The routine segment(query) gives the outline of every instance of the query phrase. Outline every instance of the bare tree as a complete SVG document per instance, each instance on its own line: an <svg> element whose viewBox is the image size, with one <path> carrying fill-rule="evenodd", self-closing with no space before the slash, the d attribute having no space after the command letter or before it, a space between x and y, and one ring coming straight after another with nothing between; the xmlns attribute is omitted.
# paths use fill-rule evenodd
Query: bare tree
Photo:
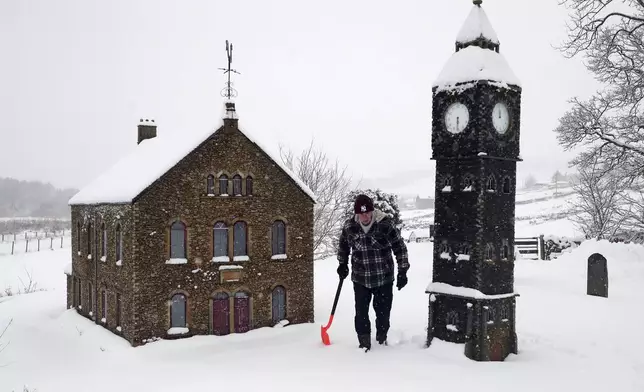
<svg viewBox="0 0 644 392"><path fill-rule="evenodd" d="M533 174L529 174L527 178L524 181L524 188L530 188L537 184L537 180L534 176Z"/></svg>
<svg viewBox="0 0 644 392"><path fill-rule="evenodd" d="M341 207L347 195L351 190L351 179L347 173L347 167L341 167L337 161L331 162L325 153L314 146L314 142L312 140L309 146L296 156L293 151L280 144L280 156L285 165L295 173L301 181L305 183L316 196L317 203L314 209L314 254L316 259L328 256L335 248L335 238L339 236L340 229L343 222L343 211Z"/></svg>
<svg viewBox="0 0 644 392"><path fill-rule="evenodd" d="M625 179L610 172L606 173L598 164L580 168L579 177L572 185L578 196L575 214L571 218L587 238L602 239L610 239L623 228L628 217L624 186Z"/></svg>
<svg viewBox="0 0 644 392"><path fill-rule="evenodd" d="M574 97L570 102L573 108L565 113L555 131L561 145L566 149L582 147L583 151L570 163L586 169L601 170L598 175L616 171L624 178L633 182L644 176L644 119L641 106L644 94L644 0L563 0L559 2L572 10L568 26L569 36L560 48L568 57L583 55L587 61L586 66L605 87L585 102Z"/></svg>

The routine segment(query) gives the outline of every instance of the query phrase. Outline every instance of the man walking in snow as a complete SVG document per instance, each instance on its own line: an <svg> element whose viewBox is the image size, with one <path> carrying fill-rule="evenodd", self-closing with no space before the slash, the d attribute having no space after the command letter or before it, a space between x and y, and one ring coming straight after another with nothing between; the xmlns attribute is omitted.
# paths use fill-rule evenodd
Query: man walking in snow
<svg viewBox="0 0 644 392"><path fill-rule="evenodd" d="M364 194L357 196L354 205L354 217L345 222L341 231L337 256L339 263L337 273L343 281L349 274L348 258L351 252L351 279L354 285L355 303L355 329L358 336L359 346L367 351L371 349L371 323L369 317L369 307L373 296L373 307L376 314L376 339L379 344L386 344L387 336L390 325L390 315L393 299L394 265L392 251L395 255L398 266L396 285L399 291L407 284L407 272L409 268L407 248L391 217L379 210L375 210L372 199Z"/></svg>

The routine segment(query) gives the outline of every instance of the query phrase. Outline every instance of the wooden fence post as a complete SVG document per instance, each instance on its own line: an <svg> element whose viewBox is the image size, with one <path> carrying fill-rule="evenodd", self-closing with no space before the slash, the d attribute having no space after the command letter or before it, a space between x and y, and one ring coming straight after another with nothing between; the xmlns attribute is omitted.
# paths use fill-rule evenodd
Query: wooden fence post
<svg viewBox="0 0 644 392"><path fill-rule="evenodd" d="M39 253L40 249L40 238L38 238L37 241L37 250Z"/></svg>
<svg viewBox="0 0 644 392"><path fill-rule="evenodd" d="M50 240L50 250L53 250L53 241L54 237L51 237Z"/></svg>
<svg viewBox="0 0 644 392"><path fill-rule="evenodd" d="M28 247L29 241L28 239L26 240L25 253L28 253Z"/></svg>
<svg viewBox="0 0 644 392"><path fill-rule="evenodd" d="M61 236L60 241L61 239L60 243L60 247L62 250L63 246L63 238L65 238Z"/></svg>
<svg viewBox="0 0 644 392"><path fill-rule="evenodd" d="M15 254L14 253L14 251L15 241L12 241L11 255Z"/></svg>

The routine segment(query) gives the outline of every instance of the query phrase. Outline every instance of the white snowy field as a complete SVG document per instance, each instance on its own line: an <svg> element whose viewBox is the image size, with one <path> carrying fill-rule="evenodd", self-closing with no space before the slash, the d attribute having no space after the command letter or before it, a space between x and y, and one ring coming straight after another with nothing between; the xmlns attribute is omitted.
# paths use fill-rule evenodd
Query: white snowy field
<svg viewBox="0 0 644 392"><path fill-rule="evenodd" d="M226 337L204 336L175 341L160 341L136 348L65 307L65 276L62 271L70 258L69 249L13 256L0 257L0 284L18 286L26 271L30 271L43 292L0 298L0 331L13 319L0 345L9 343L0 356L0 391L22 391L24 385L41 392L106 391L155 391L245 389L272 391L419 391L438 390L461 391L644 391L644 342L641 335L644 313L639 310L644 300L644 246L589 242L551 262L519 260L516 267L516 290L521 294L517 304L519 352L502 363L476 363L464 357L463 346L435 340L430 349L423 348L427 315L427 295L423 293L431 274L431 243L409 243L410 260L409 285L395 294L389 347L376 346L367 354L358 349L353 327L353 294L350 282L345 280L334 323L329 331L333 345L326 347L320 343L320 325L326 324L337 285L336 264L333 258L316 263L315 275L316 323L263 329ZM610 286L608 299L586 296L586 257L598 250L603 252L609 261Z"/></svg>
<svg viewBox="0 0 644 392"><path fill-rule="evenodd" d="M516 219L515 226L516 237L535 237L541 235L552 235L562 237L577 237L582 234L570 219L568 211L573 208L576 198L571 187L562 184L557 190L551 185L517 191L516 199L517 203L515 214ZM425 209L421 210L401 210L401 216L404 222L415 229L428 230L430 224L433 223L434 215L433 209ZM408 235L409 230L402 230Z"/></svg>

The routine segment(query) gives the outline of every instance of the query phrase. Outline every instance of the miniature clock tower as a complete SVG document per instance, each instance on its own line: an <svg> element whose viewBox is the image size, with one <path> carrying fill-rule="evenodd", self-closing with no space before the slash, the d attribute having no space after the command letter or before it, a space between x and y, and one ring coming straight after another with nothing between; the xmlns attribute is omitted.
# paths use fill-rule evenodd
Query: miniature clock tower
<svg viewBox="0 0 644 392"><path fill-rule="evenodd" d="M517 339L515 325L514 260L516 164L520 160L519 153L521 86L500 51L500 43L481 5L482 0L473 0L474 5L456 39L455 51L433 85L432 132L432 159L436 161L435 223L432 281L425 292L429 294L428 347L434 337L447 341L465 344L465 356L478 361L502 361L511 353L517 354Z"/></svg>

